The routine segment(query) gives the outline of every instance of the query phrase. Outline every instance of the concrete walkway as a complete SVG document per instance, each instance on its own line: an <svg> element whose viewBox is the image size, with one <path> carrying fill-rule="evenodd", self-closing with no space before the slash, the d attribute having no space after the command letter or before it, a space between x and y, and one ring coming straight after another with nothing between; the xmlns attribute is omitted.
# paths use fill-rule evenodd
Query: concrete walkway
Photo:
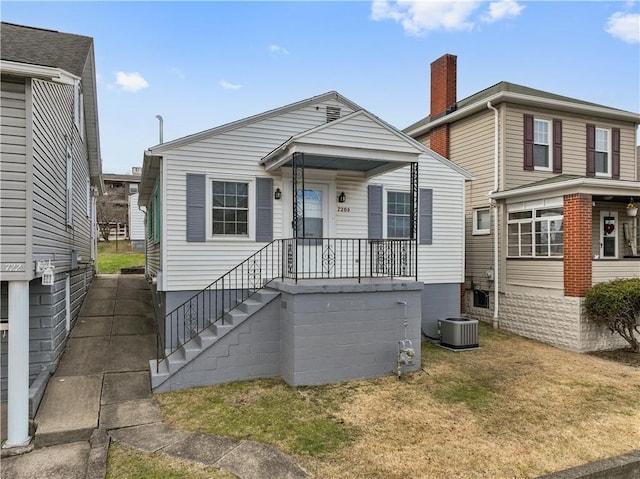
<svg viewBox="0 0 640 479"><path fill-rule="evenodd" d="M153 454L163 454L219 467L242 479L275 478L292 479L308 477L290 457L273 448L259 443L172 429L163 424L160 410L150 390L148 361L156 355L156 339L151 293L142 275L99 275L94 280L85 300L55 374L50 380L36 417L35 450L26 454L2 458L0 478L77 478L104 479L109 443L111 439Z"/></svg>

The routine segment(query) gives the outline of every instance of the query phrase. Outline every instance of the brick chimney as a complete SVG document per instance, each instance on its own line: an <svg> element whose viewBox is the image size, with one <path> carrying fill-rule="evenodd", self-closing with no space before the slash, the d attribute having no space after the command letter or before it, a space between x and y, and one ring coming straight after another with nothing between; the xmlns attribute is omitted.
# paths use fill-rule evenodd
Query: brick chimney
<svg viewBox="0 0 640 479"><path fill-rule="evenodd" d="M430 119L432 120L445 114L449 108L453 107L457 100L457 55L446 54L431 63ZM444 157L449 158L449 124L444 124L430 131L430 148Z"/></svg>

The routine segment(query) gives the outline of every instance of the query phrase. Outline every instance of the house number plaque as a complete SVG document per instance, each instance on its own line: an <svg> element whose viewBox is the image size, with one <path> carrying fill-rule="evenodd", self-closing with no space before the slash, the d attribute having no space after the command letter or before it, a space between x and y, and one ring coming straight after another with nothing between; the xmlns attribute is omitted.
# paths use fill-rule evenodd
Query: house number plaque
<svg viewBox="0 0 640 479"><path fill-rule="evenodd" d="M350 208L349 207L345 207L339 206L337 208L337 212L341 212L348 213L350 212Z"/></svg>

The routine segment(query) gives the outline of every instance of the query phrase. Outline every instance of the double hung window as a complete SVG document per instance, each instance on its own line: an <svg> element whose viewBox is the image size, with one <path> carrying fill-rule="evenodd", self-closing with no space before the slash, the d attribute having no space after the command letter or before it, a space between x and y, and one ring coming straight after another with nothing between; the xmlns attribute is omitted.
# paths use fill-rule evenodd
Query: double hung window
<svg viewBox="0 0 640 479"><path fill-rule="evenodd" d="M406 192L387 191L387 238L394 239L399 239L410 238L410 217L411 207L410 194Z"/></svg>
<svg viewBox="0 0 640 479"><path fill-rule="evenodd" d="M547 170L551 168L551 144L550 121L546 120L534 119L534 168L536 169Z"/></svg>
<svg viewBox="0 0 640 479"><path fill-rule="evenodd" d="M219 235L223 235L248 236L248 212L249 206L248 189L248 183L244 182L216 181L212 181L212 232L214 236Z"/></svg>
<svg viewBox="0 0 640 479"><path fill-rule="evenodd" d="M595 128L595 169L596 175L611 176L610 153L610 149L609 130L600 128Z"/></svg>

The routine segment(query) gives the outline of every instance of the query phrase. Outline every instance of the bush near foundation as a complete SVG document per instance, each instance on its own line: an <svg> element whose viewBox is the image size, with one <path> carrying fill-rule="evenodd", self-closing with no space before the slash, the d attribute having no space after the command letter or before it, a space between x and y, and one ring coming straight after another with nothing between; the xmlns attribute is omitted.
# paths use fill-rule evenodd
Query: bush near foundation
<svg viewBox="0 0 640 479"><path fill-rule="evenodd" d="M640 353L640 277L631 279L618 279L598 284L592 287L587 293L584 303L585 313L589 319L606 325L611 332L617 332L630 344L634 352Z"/></svg>

